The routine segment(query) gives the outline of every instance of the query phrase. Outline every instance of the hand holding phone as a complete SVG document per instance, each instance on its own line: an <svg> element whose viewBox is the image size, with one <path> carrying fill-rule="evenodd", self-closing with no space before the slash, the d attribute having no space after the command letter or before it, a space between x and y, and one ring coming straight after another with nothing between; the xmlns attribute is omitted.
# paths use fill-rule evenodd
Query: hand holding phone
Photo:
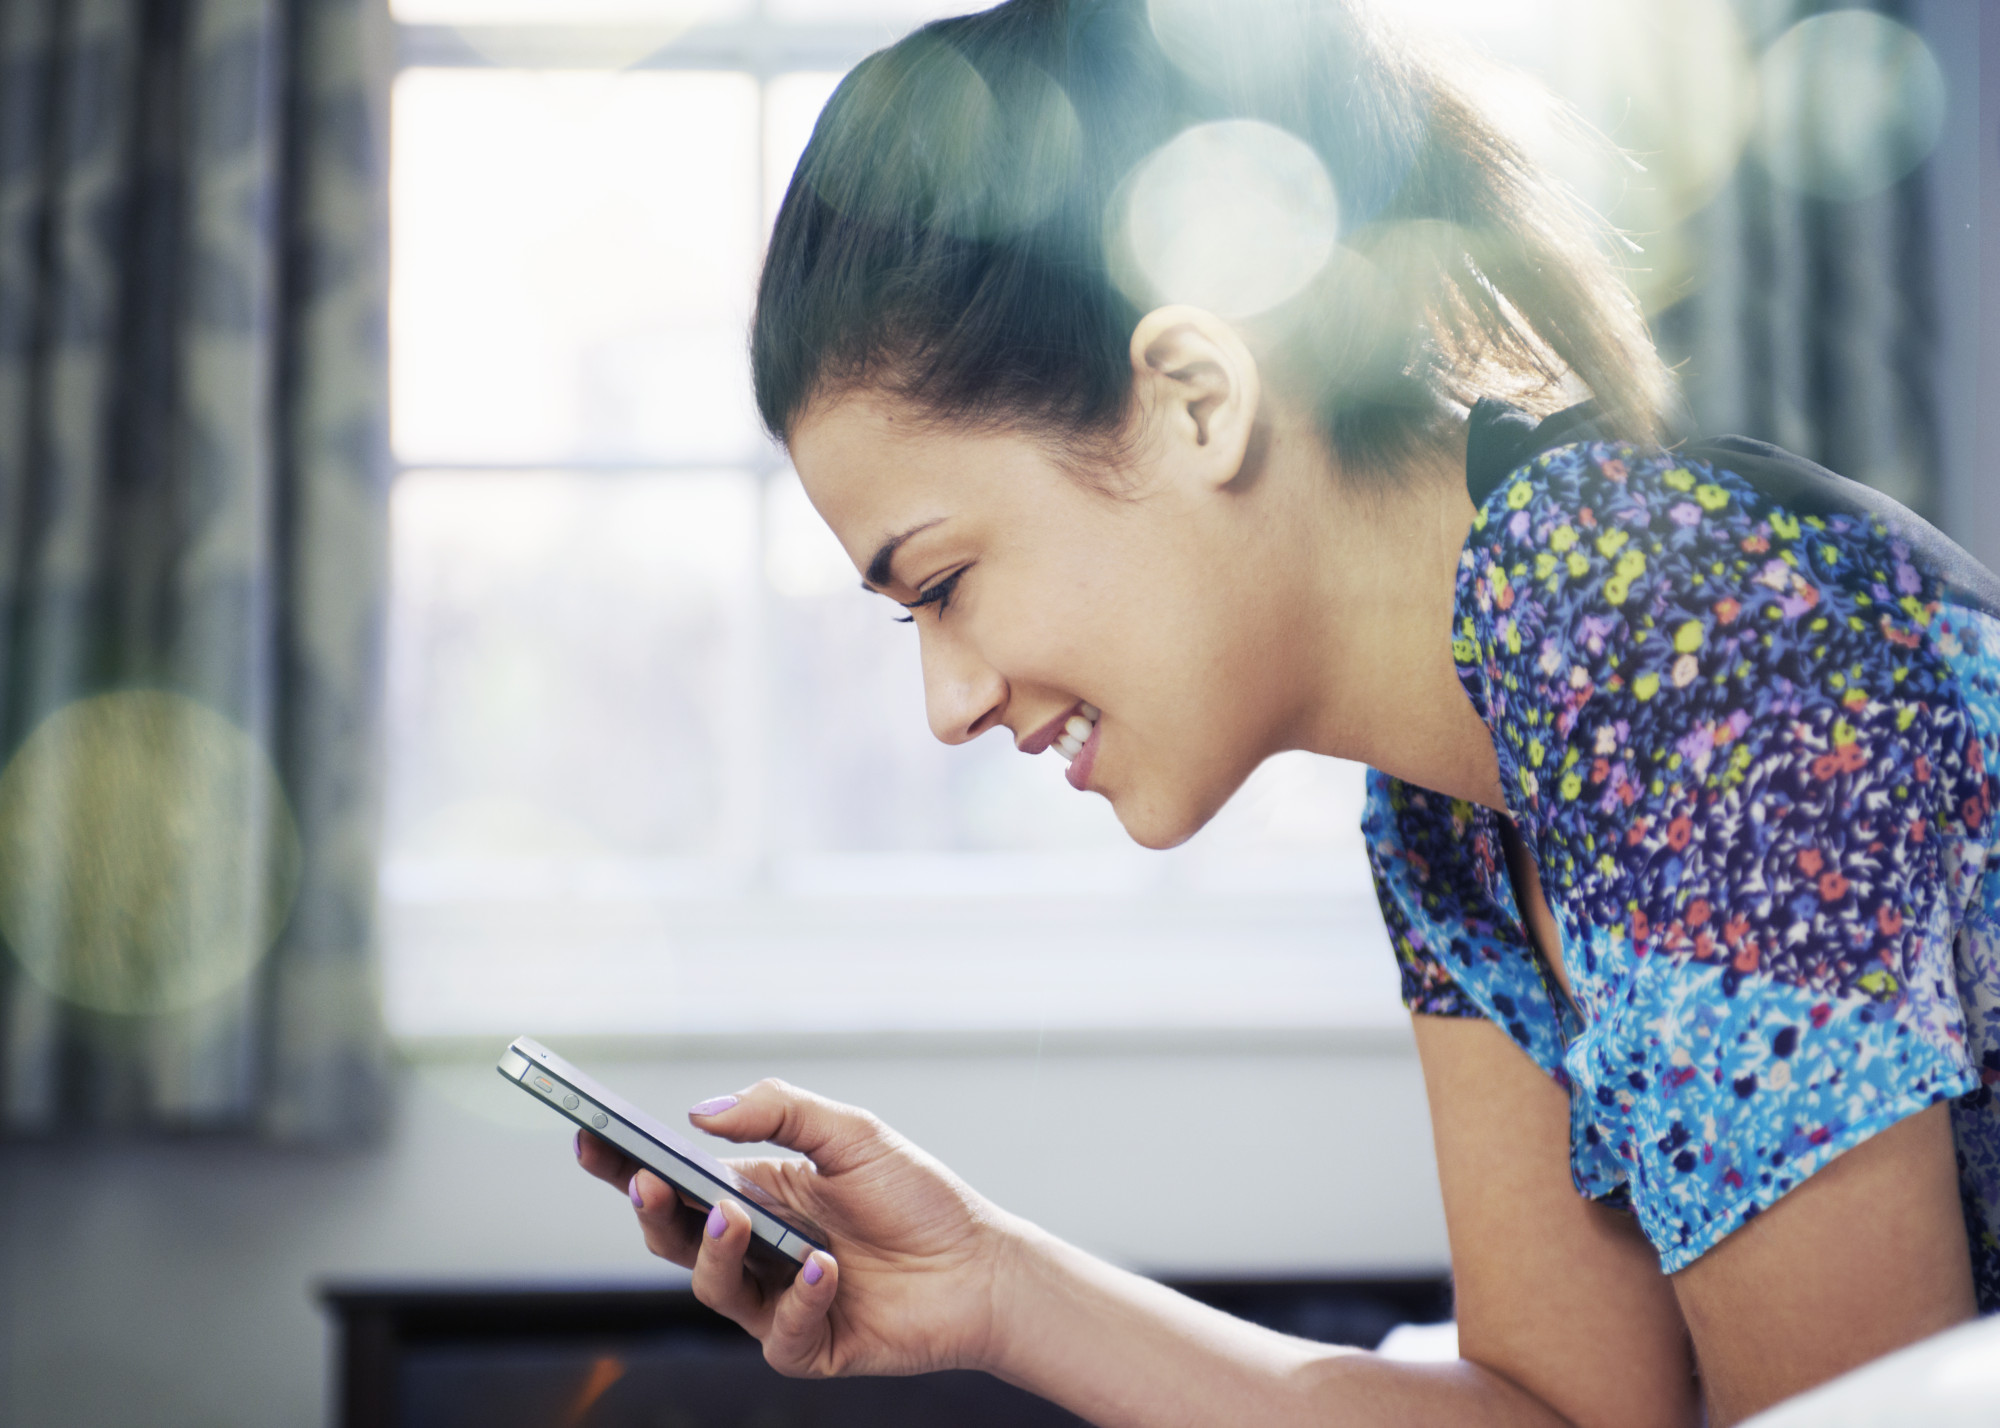
<svg viewBox="0 0 2000 1428"><path fill-rule="evenodd" d="M811 1225L824 1235L829 1251L811 1251L805 1270L780 1287L755 1263L750 1215L730 1197L709 1213L688 1207L681 1194L612 1144L584 1133L579 1148L584 1169L631 1195L649 1249L692 1270L695 1295L763 1342L767 1361L792 1376L922 1373L944 1368L983 1368L995 1331L995 1305L1008 1296L1003 1267L1023 1260L1009 1244L1034 1233L870 1114L769 1079L737 1095L701 1104L713 1113L689 1116L700 1129L740 1144L770 1142L809 1158L730 1160L728 1167L763 1191L791 1223Z"/></svg>

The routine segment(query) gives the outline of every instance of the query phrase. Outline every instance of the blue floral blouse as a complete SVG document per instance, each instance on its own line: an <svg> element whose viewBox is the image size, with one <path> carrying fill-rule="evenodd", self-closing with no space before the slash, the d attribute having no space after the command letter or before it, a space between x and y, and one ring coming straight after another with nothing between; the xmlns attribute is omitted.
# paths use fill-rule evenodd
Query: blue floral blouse
<svg viewBox="0 0 2000 1428"><path fill-rule="evenodd" d="M1378 893L1413 1012L1490 1018L1570 1092L1572 1176L1581 1194L1631 1208L1669 1273L1684 1267L1838 1155L1903 1117L1950 1100L1980 1307L2000 1309L2000 809L2000 582L1926 524L1886 498L1776 449L1733 437L1671 451L1604 439L1588 405L1536 424L1510 407L1482 402L1474 414L1468 474L1478 512L1460 558L1453 636L1459 680L1494 736L1511 821L1536 860L1560 934L1573 1007L1535 953L1515 906L1495 813L1373 772L1364 824Z"/></svg>

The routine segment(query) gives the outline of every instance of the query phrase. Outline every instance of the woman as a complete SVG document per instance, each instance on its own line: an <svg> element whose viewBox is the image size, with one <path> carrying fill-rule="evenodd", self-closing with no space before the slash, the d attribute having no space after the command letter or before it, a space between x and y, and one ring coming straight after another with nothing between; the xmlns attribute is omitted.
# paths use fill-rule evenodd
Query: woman
<svg viewBox="0 0 2000 1428"><path fill-rule="evenodd" d="M801 1150L812 1164L754 1166L774 1195L826 1228L833 1248L778 1291L744 1273L747 1217L729 1204L702 1218L602 1142L579 1142L587 1169L628 1189L652 1250L693 1269L696 1293L759 1337L778 1368L811 1375L984 1367L1103 1424L1385 1422L1693 1424L1726 1423L2000 1301L2000 1123L1984 1080L2000 1077L2000 868L1988 869L2000 741L2000 585L1931 529L1876 495L1755 442L1660 446L1669 383L1588 219L1485 121L1452 74L1343 3L1227 8L1229 29L1170 55L1188 6L1131 0L1020 0L924 30L857 67L828 105L786 197L764 273L752 349L762 413L869 587L903 604L921 642L932 731L954 743L1002 726L1028 754L1056 746L1142 845L1168 848L1195 833L1267 756L1300 747L1373 765L1366 833L1426 1076L1453 1258L1462 1361L1404 1365L1260 1331L1101 1264L1002 1212L869 1116L773 1081L693 1108L702 1130ZM1340 206L1340 243L1297 289L1246 318L1170 299L1127 216L1143 161L1195 124L1221 143L1249 119L1309 146ZM1280 1213L1249 1195L1217 1214Z"/></svg>

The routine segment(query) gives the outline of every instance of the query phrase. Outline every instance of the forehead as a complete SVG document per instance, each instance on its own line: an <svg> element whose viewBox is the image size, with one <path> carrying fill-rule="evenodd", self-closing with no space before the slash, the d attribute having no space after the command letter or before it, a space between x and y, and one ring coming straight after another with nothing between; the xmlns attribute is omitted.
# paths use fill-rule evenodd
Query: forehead
<svg viewBox="0 0 2000 1428"><path fill-rule="evenodd" d="M1023 434L999 430L970 429L928 419L905 401L874 391L861 391L811 406L795 424L788 447L809 499L859 567L864 570L882 543L919 526L985 526L1035 496L1046 498L1051 478L1066 483L1037 443Z"/></svg>

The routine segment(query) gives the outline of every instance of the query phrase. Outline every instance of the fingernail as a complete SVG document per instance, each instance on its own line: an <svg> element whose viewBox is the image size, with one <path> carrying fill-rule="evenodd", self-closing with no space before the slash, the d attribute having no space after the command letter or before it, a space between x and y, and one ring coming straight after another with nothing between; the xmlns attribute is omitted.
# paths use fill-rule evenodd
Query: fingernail
<svg viewBox="0 0 2000 1428"><path fill-rule="evenodd" d="M738 1104L739 1098L733 1095L727 1095L701 1101L690 1108L690 1114L697 1116L713 1116L728 1110Z"/></svg>
<svg viewBox="0 0 2000 1428"><path fill-rule="evenodd" d="M573 1144L575 1157L580 1159L582 1153L581 1132L580 1128L575 1134Z"/></svg>
<svg viewBox="0 0 2000 1428"><path fill-rule="evenodd" d="M706 1232L709 1238L718 1240L727 1232L728 1220L719 1204L711 1209L705 1223Z"/></svg>
<svg viewBox="0 0 2000 1428"><path fill-rule="evenodd" d="M634 1208L644 1208L644 1203L642 1193L639 1186L638 1173L635 1172L628 1185L628 1193Z"/></svg>
<svg viewBox="0 0 2000 1428"><path fill-rule="evenodd" d="M824 1271L816 1258L809 1258L803 1270L802 1277L805 1283L810 1286L819 1283L824 1276Z"/></svg>

